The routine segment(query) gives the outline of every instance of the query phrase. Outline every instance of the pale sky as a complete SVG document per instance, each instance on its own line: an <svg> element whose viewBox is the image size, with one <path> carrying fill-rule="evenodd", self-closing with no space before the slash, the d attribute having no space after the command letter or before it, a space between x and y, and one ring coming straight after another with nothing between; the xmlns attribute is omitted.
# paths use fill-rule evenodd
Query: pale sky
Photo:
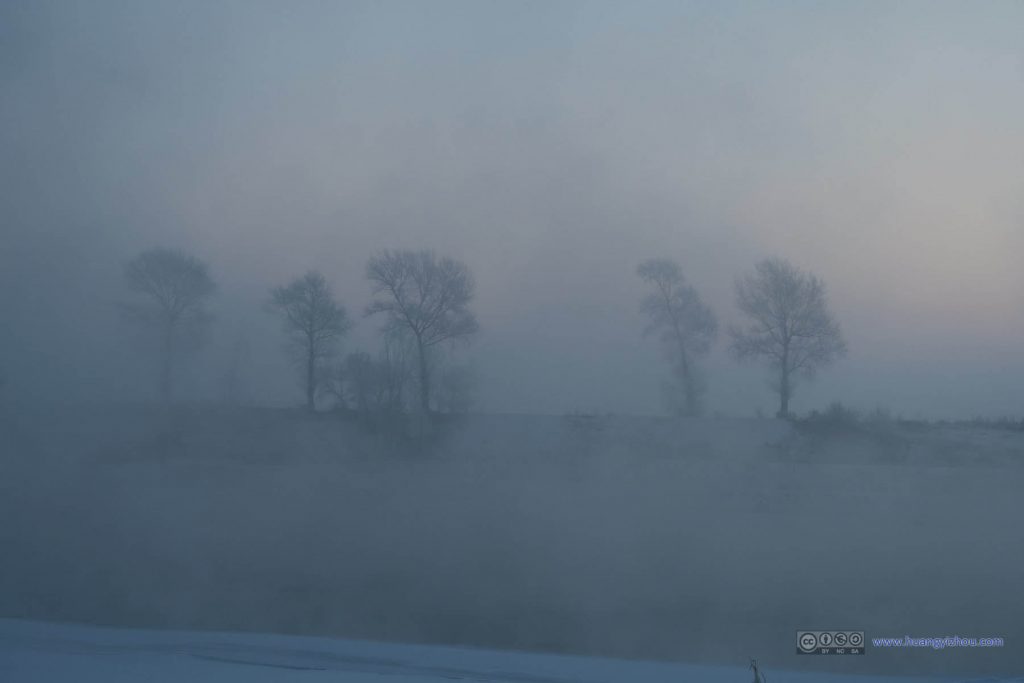
<svg viewBox="0 0 1024 683"><path fill-rule="evenodd" d="M360 318L371 293L363 275L366 258L379 248L428 248L463 259L476 274L481 335L462 356L481 372L480 411L659 413L659 382L668 370L654 341L641 338L639 260L656 255L675 258L724 324L738 321L732 282L762 257L781 256L822 276L850 347L849 357L799 389L792 405L800 413L838 399L866 410L879 406L910 416L1021 415L1024 408L1024 4L1015 2L767 3L709 2L6 2L0 5L0 212L0 367L11 383L30 393L114 397L136 391L138 367L126 358L114 314L123 260L150 246L183 247L208 261L219 284L217 337L194 370L194 389L208 394L234 340L245 338L251 347L249 381L253 401L299 402L275 322L261 308L268 288L313 267L322 270L359 323L346 348L374 349L377 322ZM744 415L775 410L765 371L730 361L723 338L706 362L711 410Z"/></svg>

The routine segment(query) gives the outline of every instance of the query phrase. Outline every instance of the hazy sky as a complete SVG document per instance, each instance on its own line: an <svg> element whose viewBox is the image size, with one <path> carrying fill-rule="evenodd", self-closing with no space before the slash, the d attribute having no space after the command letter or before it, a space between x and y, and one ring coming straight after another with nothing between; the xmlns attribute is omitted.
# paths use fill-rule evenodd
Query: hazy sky
<svg viewBox="0 0 1024 683"><path fill-rule="evenodd" d="M761 257L780 255L824 277L851 356L798 391L793 408L801 412L835 400L923 416L1024 414L1024 3L922 3L141 2L122 2L0 3L0 365L12 385L36 394L114 395L137 388L138 367L127 360L115 315L123 260L154 244L185 248L208 260L219 285L217 338L200 363L194 386L210 393L235 341L248 340L247 380L254 400L295 403L301 398L282 355L277 325L260 309L268 287L315 266L329 276L339 296L357 317L370 298L363 268L368 254L385 247L431 248L464 259L476 273L481 336L467 354L482 374L481 410L659 412L659 381L667 371L654 340L642 340L636 263L650 255L676 258L724 323L736 321L732 281ZM730 362L721 343L708 360L711 409L744 414L774 407L763 370ZM373 348L377 322L361 320L348 346Z"/></svg>

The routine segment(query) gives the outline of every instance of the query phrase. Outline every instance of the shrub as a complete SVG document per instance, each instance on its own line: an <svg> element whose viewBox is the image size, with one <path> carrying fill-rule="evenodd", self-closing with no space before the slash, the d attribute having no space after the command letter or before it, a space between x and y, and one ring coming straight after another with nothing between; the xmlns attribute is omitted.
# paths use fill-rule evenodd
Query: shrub
<svg viewBox="0 0 1024 683"><path fill-rule="evenodd" d="M815 410L802 418L797 418L793 421L796 426L804 431L825 435L835 435L852 433L862 431L863 421L859 412L846 406L840 402L834 400L823 413Z"/></svg>

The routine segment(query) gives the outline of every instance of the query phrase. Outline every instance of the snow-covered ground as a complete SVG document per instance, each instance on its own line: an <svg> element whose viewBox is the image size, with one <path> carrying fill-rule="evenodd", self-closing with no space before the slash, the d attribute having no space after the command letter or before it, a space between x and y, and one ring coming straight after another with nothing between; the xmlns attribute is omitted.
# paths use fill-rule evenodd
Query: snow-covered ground
<svg viewBox="0 0 1024 683"><path fill-rule="evenodd" d="M330 415L311 417L266 409L188 408L167 416L138 407L24 405L0 418L0 617L190 631L247 631L741 666L755 656L773 672L822 669L832 674L1003 677L1024 674L1024 592L1019 590L1024 548L1020 490L1024 489L1024 432L909 426L864 434L806 435L777 420L733 419L671 420L618 416L466 416L420 452L405 452ZM877 651L856 661L811 661L794 653L794 631L806 628L856 628L878 637L976 636L1005 638L1004 648Z"/></svg>
<svg viewBox="0 0 1024 683"><path fill-rule="evenodd" d="M325 682L352 683L448 683L458 681L509 683L736 683L752 680L752 673L743 667L717 667L655 662L560 656L447 647L391 644L363 641L290 636L116 629L0 619L0 679L6 683L92 683L246 682L257 683ZM959 679L870 677L772 671L765 673L770 683L903 683Z"/></svg>

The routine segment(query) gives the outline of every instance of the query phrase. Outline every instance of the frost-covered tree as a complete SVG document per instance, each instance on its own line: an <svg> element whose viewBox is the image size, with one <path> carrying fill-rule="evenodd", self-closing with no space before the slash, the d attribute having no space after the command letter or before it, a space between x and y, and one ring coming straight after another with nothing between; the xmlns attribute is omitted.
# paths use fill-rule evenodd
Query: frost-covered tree
<svg viewBox="0 0 1024 683"><path fill-rule="evenodd" d="M712 310L702 302L696 290L687 283L678 264L670 259L649 259L639 265L636 272L652 289L642 300L641 309L648 319L645 335L656 334L660 339L673 366L673 380L665 385L666 400L673 412L696 416L702 410L701 401L706 385L696 363L698 357L708 352L717 335L718 327L717 320ZM681 388L682 401L674 400Z"/></svg>
<svg viewBox="0 0 1024 683"><path fill-rule="evenodd" d="M739 360L752 359L766 360L776 374L775 388L780 398L779 417L789 416L789 405L797 376L810 377L819 369L832 363L846 354L847 348L839 325L828 307L825 285L818 277L795 267L784 259L772 258L757 263L753 272L736 281L736 304L749 321L746 326L731 326L730 331L732 352Z"/></svg>
<svg viewBox="0 0 1024 683"><path fill-rule="evenodd" d="M127 286L136 299L121 305L124 319L144 330L159 352L159 393L165 404L171 398L173 366L183 351L198 347L204 340L204 334L212 318L206 308L208 300L217 289L204 262L181 251L156 247L143 252L125 265L124 273Z"/></svg>
<svg viewBox="0 0 1024 683"><path fill-rule="evenodd" d="M282 317L284 330L288 337L288 346L297 365L301 368L306 399L306 407L309 412L315 411L318 387L326 370L325 362L336 354L338 344L351 326L345 309L334 298L326 278L318 271L311 271L286 285L275 288L271 291L270 307Z"/></svg>
<svg viewBox="0 0 1024 683"><path fill-rule="evenodd" d="M418 376L419 406L424 415L431 413L431 351L442 343L468 340L477 332L478 324L469 307L474 291L474 282L468 267L460 261L446 257L437 257L432 251L384 250L370 258L367 268L367 277L371 281L376 298L367 309L367 315L384 314L387 319L385 330L391 334L408 335L415 351Z"/></svg>

